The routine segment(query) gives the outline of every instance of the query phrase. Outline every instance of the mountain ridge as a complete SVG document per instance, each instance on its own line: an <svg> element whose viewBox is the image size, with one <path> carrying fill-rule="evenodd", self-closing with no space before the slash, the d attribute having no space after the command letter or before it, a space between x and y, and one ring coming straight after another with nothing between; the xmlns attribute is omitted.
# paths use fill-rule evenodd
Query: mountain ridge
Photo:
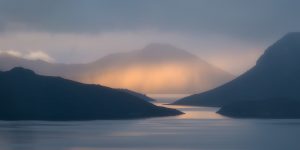
<svg viewBox="0 0 300 150"><path fill-rule="evenodd" d="M11 60L0 58L0 69L6 70L19 66L31 69L40 74L55 76L61 76L61 77L86 83L94 83L116 88L125 88L131 90L149 94L178 93L193 93L210 89L233 79L235 77L227 72L212 65L192 54L182 49L166 44L151 44L142 49L129 52L110 54L90 63L84 64L52 64L44 62L39 62L22 59L22 60L15 58Z"/></svg>
<svg viewBox="0 0 300 150"><path fill-rule="evenodd" d="M245 73L233 80L227 83L209 91L189 96L179 100L173 103L179 105L189 105L212 106L221 106L228 103L236 101L246 101L262 99L269 99L275 97L286 97L294 99L300 98L300 94L296 90L300 88L300 80L296 77L300 75L300 67L299 69L300 62L298 58L300 57L300 32L287 34L282 38L269 47L265 52L258 60L255 66L249 70Z"/></svg>
<svg viewBox="0 0 300 150"><path fill-rule="evenodd" d="M70 80L67 80L60 77L45 76L39 75L30 70L18 67L8 71L0 73L0 91L2 92L0 100L0 120L42 120L57 121L80 120L91 120L114 119L128 119L153 117L178 115L183 114L179 111L163 107L159 107L131 94L107 87L93 84L84 84Z"/></svg>

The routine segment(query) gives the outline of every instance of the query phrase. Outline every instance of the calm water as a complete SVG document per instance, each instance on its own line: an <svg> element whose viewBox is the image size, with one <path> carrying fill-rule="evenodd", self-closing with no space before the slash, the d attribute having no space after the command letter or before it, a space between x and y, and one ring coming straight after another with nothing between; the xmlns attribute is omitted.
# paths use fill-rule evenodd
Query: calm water
<svg viewBox="0 0 300 150"><path fill-rule="evenodd" d="M215 113L216 108L185 107L176 106L187 114L181 116L133 120L113 121L64 122L0 122L0 150L244 150L296 150L300 149L300 120L266 120L244 119L232 119L221 116ZM171 102L175 97L160 97L161 102Z"/></svg>

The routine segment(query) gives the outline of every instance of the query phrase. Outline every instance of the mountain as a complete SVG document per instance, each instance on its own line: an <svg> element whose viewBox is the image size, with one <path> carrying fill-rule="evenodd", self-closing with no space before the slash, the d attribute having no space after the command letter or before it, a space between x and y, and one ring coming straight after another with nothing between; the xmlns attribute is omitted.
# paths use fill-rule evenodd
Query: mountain
<svg viewBox="0 0 300 150"><path fill-rule="evenodd" d="M21 66L25 68L29 68L33 70L35 70L40 74L55 76L60 76L65 78L69 78L75 80L75 79L79 79L82 73L79 71L84 70L85 65L83 64L56 64L50 63L40 60L29 60L11 56L6 54L1 54L0 57L0 66L1 70L9 70L15 67L17 67ZM121 91L130 93L131 94L135 96L137 96L147 101L155 101L155 100L151 98L146 96L145 94L141 94L127 89L120 89Z"/></svg>
<svg viewBox="0 0 300 150"><path fill-rule="evenodd" d="M149 102L153 102L157 100L154 99L149 97L145 94L143 94L133 91L126 89L118 89L120 90L127 93L137 97L144 100Z"/></svg>
<svg viewBox="0 0 300 150"><path fill-rule="evenodd" d="M59 77L43 76L34 73L33 71L22 68L16 68L5 72L0 72L0 120L83 120L110 119L125 119L151 117L180 115L182 113L174 109L159 107L147 102L140 98L119 90L92 84L84 84L64 79Z"/></svg>
<svg viewBox="0 0 300 150"><path fill-rule="evenodd" d="M223 106L223 105L238 101L246 101L265 100L280 97L284 97L288 99L294 99L300 101L300 77L300 33L296 32L294 33L289 33L279 40L274 44L268 48L265 52L258 60L255 66L244 74L240 76L232 81L212 90L202 93L190 96L177 101L173 104L182 105L188 105L211 106Z"/></svg>
<svg viewBox="0 0 300 150"><path fill-rule="evenodd" d="M300 118L300 101L291 100L284 98L275 98L277 99L273 99L250 101L238 101L222 106L218 113L229 117L240 118L264 118L281 119L285 119Z"/></svg>
<svg viewBox="0 0 300 150"><path fill-rule="evenodd" d="M20 58L8 59L0 58L0 69L5 70L18 66L20 66L31 69L38 73L46 75L59 76L69 79L85 83L99 84L115 88L127 89L144 93L158 94L173 93L185 93L189 94L208 90L218 86L235 78L230 74L206 62L194 55L182 49L166 44L151 44L142 49L129 52L112 54L90 63L84 64L51 64L39 61L20 60Z"/></svg>
<svg viewBox="0 0 300 150"><path fill-rule="evenodd" d="M145 93L159 94L172 93L193 93L210 89L227 81L231 80L233 76L211 65L197 57L181 49L165 44L150 44L143 49L124 53L111 54L88 65L91 69L87 72L87 78L82 78L85 82L92 83L100 83L107 86L118 88L124 88Z"/></svg>

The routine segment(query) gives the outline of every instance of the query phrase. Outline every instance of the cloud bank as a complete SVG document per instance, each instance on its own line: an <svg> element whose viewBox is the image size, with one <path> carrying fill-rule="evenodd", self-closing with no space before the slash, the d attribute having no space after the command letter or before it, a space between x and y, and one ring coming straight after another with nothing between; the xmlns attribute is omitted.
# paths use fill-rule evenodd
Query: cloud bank
<svg viewBox="0 0 300 150"><path fill-rule="evenodd" d="M55 59L50 56L46 53L42 51L30 51L27 53L23 53L19 51L13 50L0 50L0 55L7 55L20 58L31 60L42 60L47 62L51 62L50 63L55 61Z"/></svg>
<svg viewBox="0 0 300 150"><path fill-rule="evenodd" d="M236 74L240 74L255 64L255 60L264 49L280 37L288 32L295 31L300 31L299 7L300 1L292 0L228 0L224 1L216 0L165 0L161 1L135 0L63 0L0 0L0 49L14 49L21 52L26 52L31 49L39 49L53 56L57 61L67 63L92 61L109 53L125 51L141 48L152 42L168 43L186 49L215 64L225 67L224 69Z"/></svg>
<svg viewBox="0 0 300 150"><path fill-rule="evenodd" d="M192 34L215 33L223 34L258 41L263 39L280 35L290 31L299 30L300 22L298 18L300 1L292 0L254 0L250 1L232 0L221 1L217 0L170 0L158 1L136 0L127 0L125 1L115 0L46 0L42 1L38 0L28 0L24 1L14 0L0 0L0 24L3 30L9 31L24 30L30 30L48 32L94 33L112 31L134 30L149 29L149 28L172 32L184 32Z"/></svg>

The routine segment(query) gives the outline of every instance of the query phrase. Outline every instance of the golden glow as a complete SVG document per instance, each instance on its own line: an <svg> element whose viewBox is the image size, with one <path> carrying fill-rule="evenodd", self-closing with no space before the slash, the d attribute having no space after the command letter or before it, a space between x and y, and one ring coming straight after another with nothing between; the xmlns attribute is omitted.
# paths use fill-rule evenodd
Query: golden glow
<svg viewBox="0 0 300 150"><path fill-rule="evenodd" d="M178 116L179 119L222 119L225 117L220 115L215 112L211 111L184 111L185 114L181 115Z"/></svg>
<svg viewBox="0 0 300 150"><path fill-rule="evenodd" d="M150 66L144 69L142 66L133 66L127 69L120 71L117 69L108 71L103 74L97 78L95 82L108 86L112 87L121 88L128 88L133 90L142 91L161 89L163 88L175 89L187 83L186 74L187 70L182 67L178 67L173 65L165 65L158 68L154 66Z"/></svg>
<svg viewBox="0 0 300 150"><path fill-rule="evenodd" d="M192 106L174 105L165 105L162 103L155 103L155 105L165 107L176 109L180 110L184 112L184 114L177 116L176 117L176 118L181 119L221 119L225 118L225 117L216 113L219 109L220 108L208 107L196 107Z"/></svg>
<svg viewBox="0 0 300 150"><path fill-rule="evenodd" d="M204 80L208 78L203 76L205 76L205 68L201 69L203 72L199 72L200 69L194 69L194 67L189 65L179 63L175 64L170 63L161 65L158 64L154 65L138 65L123 67L115 67L114 69L104 70L98 75L94 77L87 77L89 82L111 87L116 88L124 88L133 90L145 93L179 93L183 91L194 92L198 91L191 91L194 89L205 90L212 87L211 82ZM197 84L201 82L201 85Z"/></svg>

